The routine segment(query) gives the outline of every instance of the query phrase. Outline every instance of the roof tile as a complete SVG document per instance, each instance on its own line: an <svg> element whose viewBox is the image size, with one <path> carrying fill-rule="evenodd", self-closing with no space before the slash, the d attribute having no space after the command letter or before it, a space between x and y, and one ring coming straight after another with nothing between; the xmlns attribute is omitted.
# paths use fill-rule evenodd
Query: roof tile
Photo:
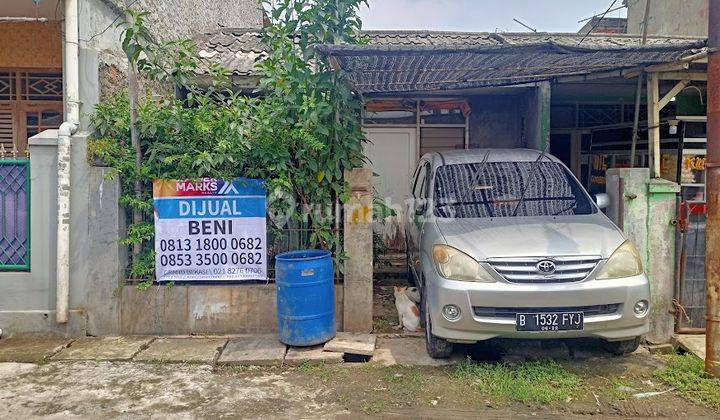
<svg viewBox="0 0 720 420"><path fill-rule="evenodd" d="M549 42L562 46L577 46L583 36L575 33L500 33L478 32L416 31L381 31L373 30L362 33L369 39L371 45L413 47L449 47L453 48L484 47L507 45L513 46L532 45L542 42ZM195 40L203 54L209 57L213 51L211 59L226 66L234 75L247 75L253 73L255 58L265 52L260 31L256 29L232 28L225 28L218 31L199 36ZM599 48L637 46L641 37L633 35L593 34L588 36L582 41L581 46ZM698 38L649 37L647 45L680 45Z"/></svg>

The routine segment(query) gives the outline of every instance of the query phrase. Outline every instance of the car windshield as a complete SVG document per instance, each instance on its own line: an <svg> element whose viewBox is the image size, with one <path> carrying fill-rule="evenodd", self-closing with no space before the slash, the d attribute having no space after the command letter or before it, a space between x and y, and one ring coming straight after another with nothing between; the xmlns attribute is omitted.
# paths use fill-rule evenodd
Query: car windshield
<svg viewBox="0 0 720 420"><path fill-rule="evenodd" d="M543 161L539 162L493 162L443 165L437 169L434 191L435 215L444 218L465 218L570 215L592 214L596 210L579 184L564 166L555 162Z"/></svg>

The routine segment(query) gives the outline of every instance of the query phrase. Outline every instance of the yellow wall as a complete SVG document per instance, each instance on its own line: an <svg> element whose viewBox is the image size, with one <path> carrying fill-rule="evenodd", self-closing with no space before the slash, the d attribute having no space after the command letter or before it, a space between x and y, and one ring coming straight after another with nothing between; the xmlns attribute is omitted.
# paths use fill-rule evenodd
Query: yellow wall
<svg viewBox="0 0 720 420"><path fill-rule="evenodd" d="M0 23L0 68L27 68L58 69L62 68L62 40L59 22L51 22L43 23L33 22L31 23Z"/></svg>

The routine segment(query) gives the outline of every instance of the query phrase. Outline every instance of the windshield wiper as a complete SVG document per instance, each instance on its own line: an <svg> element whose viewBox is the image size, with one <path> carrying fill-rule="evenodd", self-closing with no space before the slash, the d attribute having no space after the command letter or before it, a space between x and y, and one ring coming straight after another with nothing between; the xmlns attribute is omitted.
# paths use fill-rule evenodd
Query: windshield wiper
<svg viewBox="0 0 720 420"><path fill-rule="evenodd" d="M544 150L540 154L537 159L533 163L533 167L531 172L528 176L528 181L523 189L519 200L513 212L513 217L516 216L520 206L521 206L525 199L525 195L532 182L534 181L534 177L535 173L539 167L539 163L546 155L549 143L548 141Z"/></svg>
<svg viewBox="0 0 720 420"><path fill-rule="evenodd" d="M488 201L457 201L455 202L451 202L439 203L435 205L438 207L456 206L463 205L487 204L490 202Z"/></svg>
<svg viewBox="0 0 720 420"><path fill-rule="evenodd" d="M481 171L485 164L488 160L490 153L489 149L485 154L474 174L468 189L465 192L461 198L460 202L465 202L467 199L470 193L474 189L474 185L478 182L480 177Z"/></svg>
<svg viewBox="0 0 720 420"><path fill-rule="evenodd" d="M483 169L490 156L490 149L485 154L474 174L470 184L458 203L465 203L469 196L472 190L474 191L475 186L479 181L481 173L481 169ZM480 192L483 197L487 202L487 196L484 192L484 189Z"/></svg>

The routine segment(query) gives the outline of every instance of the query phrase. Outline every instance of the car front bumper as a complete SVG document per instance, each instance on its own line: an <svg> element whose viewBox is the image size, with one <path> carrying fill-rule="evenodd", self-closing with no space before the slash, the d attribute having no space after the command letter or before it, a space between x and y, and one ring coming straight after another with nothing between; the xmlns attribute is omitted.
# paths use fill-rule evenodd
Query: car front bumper
<svg viewBox="0 0 720 420"><path fill-rule="evenodd" d="M498 337L505 338L555 339L585 337L597 337L612 341L629 339L646 334L648 330L648 310L643 317L636 316L633 310L635 303L641 300L650 301L649 283L645 275L612 280L588 280L576 283L552 284L517 284L504 282L486 283L467 282L448 280L433 273L425 281L428 311L432 324L432 332L435 336L454 342L475 342ZM584 318L584 329L580 331L517 332L515 316L496 315L492 316L477 316L473 308L512 308L522 312L532 312L532 308L571 308L598 305L617 305L617 309L611 313L595 315L586 314ZM441 313L442 308L449 304L457 305L461 311L461 317L455 321L449 321Z"/></svg>

